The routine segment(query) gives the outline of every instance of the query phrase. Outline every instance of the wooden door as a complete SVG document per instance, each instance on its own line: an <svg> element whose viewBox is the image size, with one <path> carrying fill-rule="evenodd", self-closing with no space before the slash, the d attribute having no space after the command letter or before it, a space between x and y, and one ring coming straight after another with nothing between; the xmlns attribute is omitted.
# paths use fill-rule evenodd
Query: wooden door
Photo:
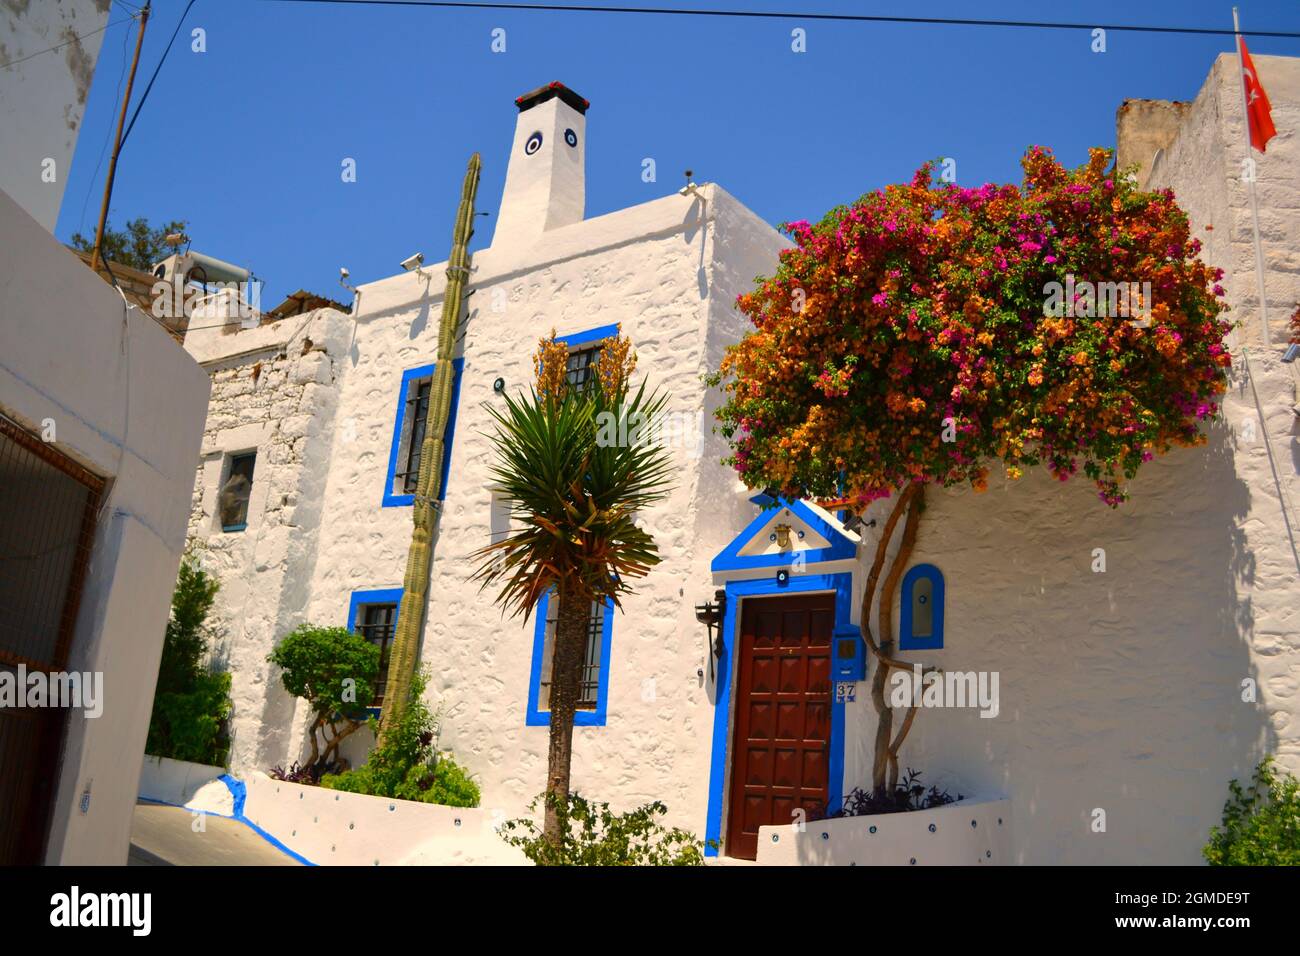
<svg viewBox="0 0 1300 956"><path fill-rule="evenodd" d="M755 859L759 826L791 824L796 809L819 810L828 800L831 687L831 644L835 613L834 594L743 599L736 676L735 732L733 739L729 815L724 850L728 856Z"/></svg>

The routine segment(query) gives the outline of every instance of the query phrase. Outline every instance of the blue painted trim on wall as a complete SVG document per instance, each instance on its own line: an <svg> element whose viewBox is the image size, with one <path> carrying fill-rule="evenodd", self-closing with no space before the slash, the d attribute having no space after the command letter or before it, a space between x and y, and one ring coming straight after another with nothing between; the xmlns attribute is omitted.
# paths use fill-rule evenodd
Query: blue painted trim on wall
<svg viewBox="0 0 1300 956"><path fill-rule="evenodd" d="M792 565L798 555L808 565L823 562L853 558L857 552L857 543L813 511L803 501L779 499L779 507L787 508L820 534L830 543L829 547L802 551L792 550L773 555L758 555L742 557L739 552L774 519L777 509L769 508L760 512L714 559L710 567L713 572L785 567ZM767 496L755 496L752 501Z"/></svg>
<svg viewBox="0 0 1300 956"><path fill-rule="evenodd" d="M360 607L364 605L384 603L395 603L397 607L393 618L395 627L400 615L400 605L404 591L404 587L352 591L350 598L346 621L346 629L355 632L357 616ZM369 707L365 709L369 715L377 717L381 716L381 707Z"/></svg>
<svg viewBox="0 0 1300 956"><path fill-rule="evenodd" d="M899 650L930 650L943 648L944 630L945 587L944 578L940 570L932 564L918 564L907 571L903 579L900 603L901 612ZM912 635L913 607L913 587L919 578L928 578L932 584L932 631L930 638L918 639Z"/></svg>
<svg viewBox="0 0 1300 956"><path fill-rule="evenodd" d="M556 337L556 342L561 343L572 349L577 348L613 337L619 333L617 324L612 324L576 333Z"/></svg>
<svg viewBox="0 0 1300 956"><path fill-rule="evenodd" d="M393 493L397 462L402 437L410 383L416 379L431 376L436 368L436 364L429 364L406 370L403 374L400 387L381 507L402 507L414 505L414 495ZM445 437L445 450L438 501L445 500L448 488L448 479L464 364L464 358L453 359L453 378L450 411Z"/></svg>
<svg viewBox="0 0 1300 956"><path fill-rule="evenodd" d="M542 596L535 612L534 642L525 722L526 726L550 726L550 713L540 709L540 678L542 671L546 620L553 591ZM610 660L613 621L615 608L612 598L606 598L603 619L600 674L596 710L575 710L574 726L606 726L607 712Z"/></svg>
<svg viewBox="0 0 1300 956"><path fill-rule="evenodd" d="M827 575L794 575L782 586L772 578L728 582L725 586L727 601L723 630L724 650L717 663L717 689L715 697L707 813L705 825L705 856L717 856L720 844L729 741L732 686L732 660L737 657L741 599L746 598L832 590L835 594L835 631L850 629L852 574L845 572ZM831 694L831 722L828 767L828 807L837 807L843 800L845 756L845 722L844 703L835 701L832 685Z"/></svg>
<svg viewBox="0 0 1300 956"><path fill-rule="evenodd" d="M246 785L229 774L224 774L218 778L232 794L233 804L233 813L229 815L194 808L145 797L136 797L140 801L182 809L192 814L199 814L233 820L246 826L273 847L306 866L318 866L316 864L287 846L276 837L247 818L243 813L246 802Z"/></svg>

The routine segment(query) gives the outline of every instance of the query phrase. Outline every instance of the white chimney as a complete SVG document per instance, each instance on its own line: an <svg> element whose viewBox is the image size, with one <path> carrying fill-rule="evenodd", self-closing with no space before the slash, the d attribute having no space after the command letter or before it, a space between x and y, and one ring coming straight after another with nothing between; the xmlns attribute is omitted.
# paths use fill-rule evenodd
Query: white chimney
<svg viewBox="0 0 1300 956"><path fill-rule="evenodd" d="M519 111L503 194L492 243L493 247L532 243L545 231L581 221L585 211L585 115L589 102L556 81L520 97L516 101Z"/></svg>

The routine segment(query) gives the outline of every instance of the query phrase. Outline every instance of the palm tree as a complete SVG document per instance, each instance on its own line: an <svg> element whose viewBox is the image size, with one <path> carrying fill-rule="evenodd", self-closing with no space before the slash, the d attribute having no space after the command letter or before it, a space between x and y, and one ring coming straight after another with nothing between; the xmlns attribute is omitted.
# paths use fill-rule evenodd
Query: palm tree
<svg viewBox="0 0 1300 956"><path fill-rule="evenodd" d="M484 587L499 586L496 602L511 616L530 617L543 595L553 592L560 606L554 642L549 697L550 722L544 834L555 847L560 843L563 815L568 802L573 729L592 602L610 599L620 607L620 595L631 591L628 581L644 576L660 559L653 537L635 523L636 512L667 496L673 468L669 450L650 440L667 400L664 395L647 393L645 383L632 393L627 382L635 361L621 335L608 340L597 359L591 386L579 390L566 386L564 374L568 353L551 335L537 352L538 386L530 395L505 399L505 410L488 407L496 428L490 437L496 457L491 472L495 492L508 499L518 529L476 553L484 562L475 572Z"/></svg>

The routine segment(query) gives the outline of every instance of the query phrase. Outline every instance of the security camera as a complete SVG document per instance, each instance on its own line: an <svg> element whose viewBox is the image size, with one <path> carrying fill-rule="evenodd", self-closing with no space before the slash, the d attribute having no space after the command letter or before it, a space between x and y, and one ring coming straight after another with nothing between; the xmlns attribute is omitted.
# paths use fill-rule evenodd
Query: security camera
<svg viewBox="0 0 1300 956"><path fill-rule="evenodd" d="M424 261L424 257L422 252L417 252L400 263L403 269L408 272L413 271L419 271L420 266L422 266Z"/></svg>
<svg viewBox="0 0 1300 956"><path fill-rule="evenodd" d="M340 278L344 280L348 279L350 276L349 270L345 267L341 267L339 271L340 271Z"/></svg>

